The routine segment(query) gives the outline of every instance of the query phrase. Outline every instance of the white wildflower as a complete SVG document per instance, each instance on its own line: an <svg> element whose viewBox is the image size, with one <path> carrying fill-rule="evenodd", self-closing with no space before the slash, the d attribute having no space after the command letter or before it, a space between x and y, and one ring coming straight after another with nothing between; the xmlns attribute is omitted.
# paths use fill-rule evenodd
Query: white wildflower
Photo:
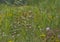
<svg viewBox="0 0 60 42"><path fill-rule="evenodd" d="M46 31L50 30L50 27L48 27L47 26Z"/></svg>
<svg viewBox="0 0 60 42"><path fill-rule="evenodd" d="M29 28L32 28L30 25Z"/></svg>
<svg viewBox="0 0 60 42"><path fill-rule="evenodd" d="M14 34L16 33L15 31Z"/></svg>
<svg viewBox="0 0 60 42"><path fill-rule="evenodd" d="M17 34L17 36L20 36L20 34Z"/></svg>
<svg viewBox="0 0 60 42"><path fill-rule="evenodd" d="M30 9L29 13L33 12L31 11Z"/></svg>
<svg viewBox="0 0 60 42"><path fill-rule="evenodd" d="M15 36L16 35L11 36L14 38Z"/></svg>

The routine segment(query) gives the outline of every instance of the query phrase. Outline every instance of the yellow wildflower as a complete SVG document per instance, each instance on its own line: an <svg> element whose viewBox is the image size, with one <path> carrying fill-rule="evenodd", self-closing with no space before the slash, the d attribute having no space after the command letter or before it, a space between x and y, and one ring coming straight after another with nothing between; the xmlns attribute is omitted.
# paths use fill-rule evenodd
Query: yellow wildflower
<svg viewBox="0 0 60 42"><path fill-rule="evenodd" d="M45 34L41 34L40 36L41 38L45 38L47 36Z"/></svg>
<svg viewBox="0 0 60 42"><path fill-rule="evenodd" d="M7 41L10 42L14 42L11 40Z"/></svg>
<svg viewBox="0 0 60 42"><path fill-rule="evenodd" d="M13 14L7 14L7 16L13 16Z"/></svg>
<svg viewBox="0 0 60 42"><path fill-rule="evenodd" d="M60 42L58 38L56 38L55 42Z"/></svg>

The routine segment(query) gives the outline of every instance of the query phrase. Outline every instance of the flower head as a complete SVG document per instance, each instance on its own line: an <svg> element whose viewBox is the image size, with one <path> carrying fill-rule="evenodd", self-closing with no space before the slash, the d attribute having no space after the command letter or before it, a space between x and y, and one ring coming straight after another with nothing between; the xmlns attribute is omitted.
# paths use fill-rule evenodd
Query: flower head
<svg viewBox="0 0 60 42"><path fill-rule="evenodd" d="M7 41L10 42L14 42L11 40Z"/></svg>
<svg viewBox="0 0 60 42"><path fill-rule="evenodd" d="M40 36L41 38L45 38L47 36L45 34L41 34Z"/></svg>
<svg viewBox="0 0 60 42"><path fill-rule="evenodd" d="M50 29L50 27L48 27L47 26L46 31L49 31Z"/></svg>

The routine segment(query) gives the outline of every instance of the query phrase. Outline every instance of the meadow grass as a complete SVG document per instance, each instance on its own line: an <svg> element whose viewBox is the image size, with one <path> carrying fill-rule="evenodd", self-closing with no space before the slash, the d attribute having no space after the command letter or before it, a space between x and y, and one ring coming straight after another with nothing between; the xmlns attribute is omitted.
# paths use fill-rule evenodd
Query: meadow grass
<svg viewBox="0 0 60 42"><path fill-rule="evenodd" d="M46 30L45 30L48 27L51 28L53 30L57 28L60 29L60 12L58 11L58 8L52 5L52 6L49 7L48 5L46 8L43 7L43 8L39 6L39 7L38 6L19 6L18 8L17 6L8 6L8 5L4 5L2 4L2 5L0 5L0 42L45 42L43 40L45 38L45 35L46 35ZM56 33L56 35L60 33ZM53 40L51 42L53 42ZM57 41L58 41L58 38ZM53 6L53 7L52 7ZM42 36L41 35L42 35ZM41 36L41 37L40 36ZM54 38L55 39L55 38Z"/></svg>

